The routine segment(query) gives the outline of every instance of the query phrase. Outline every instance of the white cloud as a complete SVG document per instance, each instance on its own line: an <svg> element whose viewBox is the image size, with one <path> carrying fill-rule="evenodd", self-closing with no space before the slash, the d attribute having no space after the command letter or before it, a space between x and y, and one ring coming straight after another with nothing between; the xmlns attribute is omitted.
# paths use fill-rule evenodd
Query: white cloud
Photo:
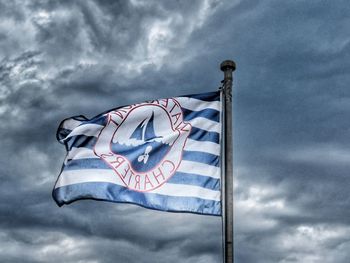
<svg viewBox="0 0 350 263"><path fill-rule="evenodd" d="M280 262L288 262L292 259L297 262L311 262L309 263L324 262L329 263L338 262L339 252L343 253L341 246L343 242L347 240L350 233L350 227L346 226L317 224L315 225L299 225L287 232L283 232L279 237L280 243L280 248L288 256Z"/></svg>

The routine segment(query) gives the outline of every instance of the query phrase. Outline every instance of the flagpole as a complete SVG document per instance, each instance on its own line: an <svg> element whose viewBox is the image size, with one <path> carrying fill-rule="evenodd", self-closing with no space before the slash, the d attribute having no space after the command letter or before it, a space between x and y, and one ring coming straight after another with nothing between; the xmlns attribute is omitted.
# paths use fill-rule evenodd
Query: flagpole
<svg viewBox="0 0 350 263"><path fill-rule="evenodd" d="M232 126L232 81L233 79L232 74L236 67L235 63L230 60L225 60L220 64L220 68L224 73L223 87L224 129L224 154L225 158L224 167L224 212L223 210L224 221L223 219L225 232L224 241L225 245L224 250L224 263L230 263L234 262L233 251L233 155Z"/></svg>

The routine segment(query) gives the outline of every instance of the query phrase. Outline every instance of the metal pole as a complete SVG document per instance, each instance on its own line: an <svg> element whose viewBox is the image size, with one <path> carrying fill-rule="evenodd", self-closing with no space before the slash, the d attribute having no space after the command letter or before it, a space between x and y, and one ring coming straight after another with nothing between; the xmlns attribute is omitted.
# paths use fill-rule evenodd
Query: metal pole
<svg viewBox="0 0 350 263"><path fill-rule="evenodd" d="M224 73L223 89L224 117L224 154L225 158L224 169L225 176L224 183L224 212L223 214L224 218L225 238L224 236L225 244L224 253L225 263L232 263L234 259L233 248L233 152L232 129L232 72L237 68L234 62L230 60L226 60L221 63L220 68Z"/></svg>

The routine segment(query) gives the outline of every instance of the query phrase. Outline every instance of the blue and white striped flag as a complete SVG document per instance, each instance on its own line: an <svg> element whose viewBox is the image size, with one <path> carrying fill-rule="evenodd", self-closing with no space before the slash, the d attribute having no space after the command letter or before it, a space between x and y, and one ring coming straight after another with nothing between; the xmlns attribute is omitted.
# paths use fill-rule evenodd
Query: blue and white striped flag
<svg viewBox="0 0 350 263"><path fill-rule="evenodd" d="M174 98L154 100L117 108L99 115L91 119L80 116L67 119L60 124L57 134L57 139L66 146L67 154L63 167L53 190L53 197L59 206L81 199L91 199L118 202L134 203L145 207L159 210L189 212L204 214L221 215L220 151L221 133L221 110L220 91L208 93L184 96Z"/></svg>

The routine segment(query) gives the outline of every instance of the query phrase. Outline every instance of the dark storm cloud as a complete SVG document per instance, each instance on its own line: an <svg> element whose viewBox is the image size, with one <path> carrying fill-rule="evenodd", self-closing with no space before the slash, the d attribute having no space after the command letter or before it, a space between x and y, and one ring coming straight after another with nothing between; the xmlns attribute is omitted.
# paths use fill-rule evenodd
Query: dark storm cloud
<svg viewBox="0 0 350 263"><path fill-rule="evenodd" d="M89 202L83 202L59 210L51 198L51 190L63 160L64 149L55 142L55 131L61 119L71 115L84 114L90 117L106 109L144 99L158 97L157 90L163 90L167 83L166 79L158 77L159 70L163 67L164 59L173 55L168 46L174 38L174 34L184 32L184 38L180 44L186 44L186 39L197 26L193 24L190 29L180 27L191 22L186 12L205 20L205 16L196 14L201 3L164 6L153 3L101 2L64 2L43 1L13 4L3 3L4 9L1 24L1 50L0 76L1 122L7 125L1 129L1 173L0 240L2 249L0 261L9 262L43 262L56 261L58 257L67 262L115 262L116 257L120 262L132 262L142 257L143 262L194 262L218 262L220 257L220 219L210 217L205 220L194 215L166 214L123 205ZM144 85L149 87L151 94L145 96ZM169 91L163 91L163 95L169 95ZM172 44L175 49L179 44ZM110 96L112 91L117 96ZM173 10L176 15L171 17ZM129 75L135 68L135 73ZM143 77L142 72L148 73Z"/></svg>
<svg viewBox="0 0 350 263"><path fill-rule="evenodd" d="M349 222L347 213L349 196L347 192L350 181L347 175L348 162L342 160L348 160L348 126L346 122L346 108L335 106L349 95L346 86L349 81L345 75L349 52L347 52L349 40L344 25L349 23L342 7L326 5L324 2L306 3L297 2L282 6L277 1L273 4L255 7L261 11L250 16L245 26L233 27L232 32L241 37L238 42L238 65L247 69L237 76L236 111L236 157L238 178L237 199L242 201L242 205L237 207L238 227L242 232L237 235L237 257L244 262L316 262L320 260L345 262L347 257L343 252L326 254L334 248L328 243L328 239L334 239L344 246L344 237L341 231L348 231ZM260 225L253 228L240 221L256 215ZM322 234L322 229L327 228L333 229L342 228L340 231L334 230L332 238ZM255 34L246 34L253 29ZM303 249L295 244L303 244ZM248 254L248 250L256 252Z"/></svg>
<svg viewBox="0 0 350 263"><path fill-rule="evenodd" d="M1 135L0 172L1 185L0 198L0 262L52 262L59 258L65 262L127 262L221 262L221 219L213 217L157 212L129 205L82 201L59 209L51 198L51 190L64 158L64 148L55 141L55 132L60 121L69 116L82 114L91 117L109 108L154 98L209 91L218 87L222 78L217 66L223 59L234 58L238 66L235 76L234 104L235 164L235 253L237 262L348 262L350 225L349 218L349 128L347 117L350 109L348 84L350 63L349 8L346 1L295 1L291 2L271 1L132 1L0 1L0 105Z"/></svg>

